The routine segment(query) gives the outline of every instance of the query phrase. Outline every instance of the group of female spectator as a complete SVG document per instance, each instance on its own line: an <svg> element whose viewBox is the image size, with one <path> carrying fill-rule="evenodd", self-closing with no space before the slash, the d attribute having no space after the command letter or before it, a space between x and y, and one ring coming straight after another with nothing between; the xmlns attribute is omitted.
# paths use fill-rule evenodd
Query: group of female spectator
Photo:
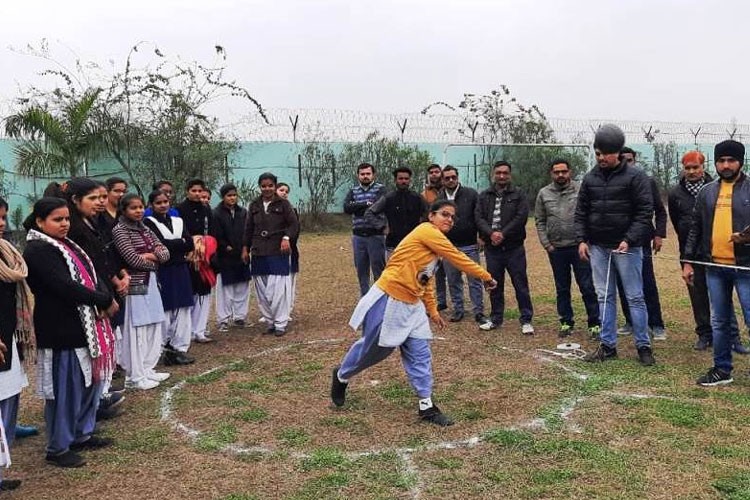
<svg viewBox="0 0 750 500"><path fill-rule="evenodd" d="M23 364L36 363L37 393L45 400L46 462L63 467L80 467L86 462L79 452L109 446L112 440L94 435L97 413L116 408L123 399L123 391L111 387L116 364L125 370L125 388L149 390L171 376L156 369L161 356L166 366L189 364L195 360L187 354L191 341L207 342L210 289L217 285L217 323L220 331L246 324L250 277L254 278L259 310L270 334L283 335L290 319L298 261L296 244L299 228L297 215L287 200L289 186L277 186L277 178L268 172L259 177L260 196L246 209L237 206L237 189L232 183L221 187L222 202L213 211L204 203L206 187L201 180L191 180L186 187L186 200L174 209L172 184L163 180L148 197L148 206L138 194L127 193L127 182L115 177L103 184L88 178L75 178L61 185L51 185L26 219L27 240L23 256L7 241L0 238L0 414L0 465L9 463L21 389L28 384ZM0 198L0 234L5 232L8 204ZM21 481L0 478L0 491L17 488Z"/></svg>

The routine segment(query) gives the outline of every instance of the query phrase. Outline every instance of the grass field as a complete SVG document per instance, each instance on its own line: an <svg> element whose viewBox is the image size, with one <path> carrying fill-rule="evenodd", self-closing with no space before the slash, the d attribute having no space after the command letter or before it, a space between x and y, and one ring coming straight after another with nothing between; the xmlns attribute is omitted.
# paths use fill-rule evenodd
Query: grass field
<svg viewBox="0 0 750 500"><path fill-rule="evenodd" d="M172 369L173 377L155 391L128 393L123 416L102 425L101 433L117 440L113 448L87 453L88 466L75 470L64 470L44 464L44 436L21 440L12 451L13 466L4 477L24 479L21 489L7 498L40 499L283 499L490 498L709 498L750 499L750 447L745 436L750 419L750 396L746 358L736 359L735 384L721 388L701 389L693 381L711 365L711 353L691 350L695 338L687 295L675 261L655 260L669 340L655 345L656 366L644 369L637 362L631 337L620 338L620 359L597 366L558 358L538 350L556 346L555 293L547 260L530 225L527 252L537 334L532 339L521 336L511 288L505 292L510 306L503 329L483 333L468 319L439 333L433 345L437 403L458 422L451 428L438 428L417 422L415 401L396 355L352 381L346 407L336 411L328 405L329 374L355 337L345 324L359 296L347 234L304 235L301 242L302 259L298 301L290 334L281 339L262 335L262 324L213 336L220 341L190 349L199 360L192 367ZM29 388L22 396L21 422L43 426L42 405ZM667 239L664 255L676 255L674 237ZM578 325L585 325L579 296L575 297ZM593 348L580 328L572 339ZM257 310L253 299L250 319L257 323Z"/></svg>

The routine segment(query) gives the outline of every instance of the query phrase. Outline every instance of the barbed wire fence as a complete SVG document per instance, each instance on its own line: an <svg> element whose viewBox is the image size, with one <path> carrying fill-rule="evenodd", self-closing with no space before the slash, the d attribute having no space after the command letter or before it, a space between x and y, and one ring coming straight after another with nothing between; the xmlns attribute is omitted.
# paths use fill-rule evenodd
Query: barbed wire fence
<svg viewBox="0 0 750 500"><path fill-rule="evenodd" d="M382 137L398 139L408 143L472 143L469 117L460 113L443 114L403 113L383 113L347 110L278 108L267 110L268 124L256 115L236 116L224 121L222 129L239 140L253 142L301 142L323 138L331 142L357 142L365 140L370 133L377 132ZM730 137L740 141L750 136L750 124L619 120L611 118L591 119L547 118L558 142L569 143L590 143L598 126L604 123L615 123L624 130L629 144L643 144L655 140L686 145L716 142ZM481 120L474 132L474 142L480 143L488 141Z"/></svg>

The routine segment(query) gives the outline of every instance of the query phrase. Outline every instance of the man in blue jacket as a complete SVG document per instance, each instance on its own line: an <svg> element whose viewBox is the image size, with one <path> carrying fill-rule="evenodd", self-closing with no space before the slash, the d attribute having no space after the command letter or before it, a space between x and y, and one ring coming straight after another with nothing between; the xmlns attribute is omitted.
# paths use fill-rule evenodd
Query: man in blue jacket
<svg viewBox="0 0 750 500"><path fill-rule="evenodd" d="M360 295L364 296L370 288L370 274L375 282L379 278L385 266L385 235L386 219L384 214L367 214L366 212L379 198L385 194L385 186L375 181L375 167L368 163L362 163L357 168L358 184L349 190L344 201L344 212L352 215L352 242L355 266L360 287Z"/></svg>

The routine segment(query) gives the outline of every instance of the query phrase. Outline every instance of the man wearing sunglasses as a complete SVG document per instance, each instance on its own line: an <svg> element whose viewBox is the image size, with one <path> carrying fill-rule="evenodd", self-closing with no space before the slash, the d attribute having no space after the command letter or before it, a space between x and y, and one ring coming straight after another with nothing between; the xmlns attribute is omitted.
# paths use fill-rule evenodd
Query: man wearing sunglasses
<svg viewBox="0 0 750 500"><path fill-rule="evenodd" d="M474 214L478 198L477 192L473 189L460 184L457 169L449 164L442 170L442 182L443 188L437 198L452 201L456 204L456 219L453 227L446 235L453 245L476 263L480 263L479 250L477 240L477 228L474 218ZM460 270L449 263L443 262L453 309L453 313L449 319L452 323L460 321L464 318L464 285L463 274ZM479 324L485 323L483 293L482 282L478 279L467 275L470 298L475 321Z"/></svg>

